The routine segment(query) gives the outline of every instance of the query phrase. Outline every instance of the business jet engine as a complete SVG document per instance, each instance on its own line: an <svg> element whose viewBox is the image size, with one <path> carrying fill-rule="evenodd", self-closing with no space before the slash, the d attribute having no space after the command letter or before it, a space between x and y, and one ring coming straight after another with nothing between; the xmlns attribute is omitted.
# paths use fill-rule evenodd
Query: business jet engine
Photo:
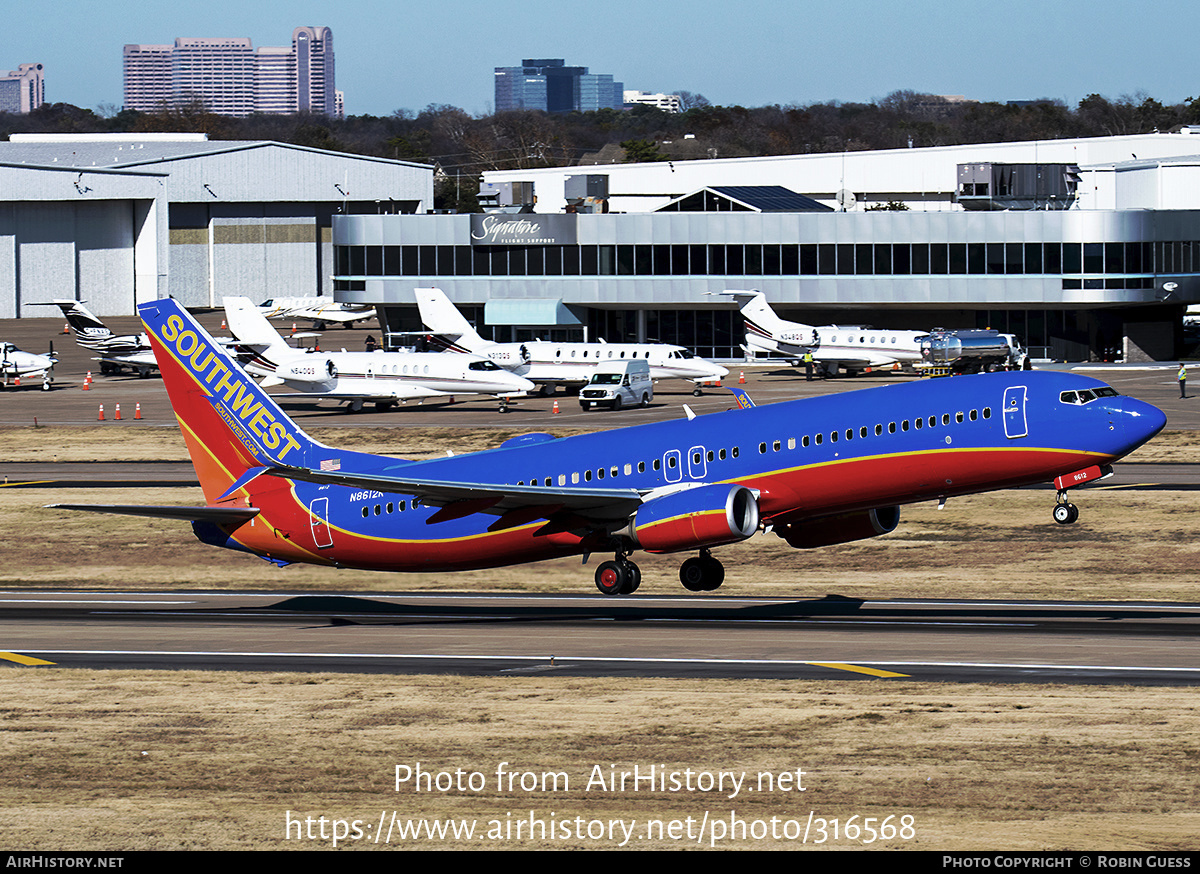
<svg viewBox="0 0 1200 874"><path fill-rule="evenodd" d="M653 553L666 553L712 547L742 541L754 534L759 525L759 509L754 492L743 486L725 484L701 486L671 493L648 501L639 508L629 526L628 533L643 550Z"/></svg>
<svg viewBox="0 0 1200 874"><path fill-rule="evenodd" d="M776 525L774 531L792 547L806 549L846 543L890 533L897 527L900 515L899 507L893 506L852 512L812 519L794 521Z"/></svg>
<svg viewBox="0 0 1200 874"><path fill-rule="evenodd" d="M315 385L326 383L337 379L338 374L337 367L331 359L318 353L286 361L277 366L274 376L279 380L291 383L301 383Z"/></svg>

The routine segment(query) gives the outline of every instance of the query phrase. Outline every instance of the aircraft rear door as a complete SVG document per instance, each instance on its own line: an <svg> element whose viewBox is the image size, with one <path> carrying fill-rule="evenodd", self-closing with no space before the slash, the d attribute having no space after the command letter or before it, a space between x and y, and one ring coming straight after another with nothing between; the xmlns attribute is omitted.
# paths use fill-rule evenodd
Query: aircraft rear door
<svg viewBox="0 0 1200 874"><path fill-rule="evenodd" d="M1026 411L1027 386L1013 386L1007 388L1004 393L1003 412L1005 435L1010 439L1024 437L1028 435Z"/></svg>
<svg viewBox="0 0 1200 874"><path fill-rule="evenodd" d="M328 497L315 498L310 505L310 521L314 543L317 548L324 548L332 546L332 535L328 523Z"/></svg>

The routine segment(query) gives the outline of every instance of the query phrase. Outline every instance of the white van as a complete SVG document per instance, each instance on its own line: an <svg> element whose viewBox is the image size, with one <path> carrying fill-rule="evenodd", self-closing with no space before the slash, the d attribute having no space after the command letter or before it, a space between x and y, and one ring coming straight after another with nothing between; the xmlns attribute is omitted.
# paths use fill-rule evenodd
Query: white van
<svg viewBox="0 0 1200 874"><path fill-rule="evenodd" d="M648 361L640 358L615 361L606 361L598 365L592 374L589 382L579 393L580 406L585 411L597 406L607 406L614 410L633 405L647 406L653 397L653 386L650 377Z"/></svg>

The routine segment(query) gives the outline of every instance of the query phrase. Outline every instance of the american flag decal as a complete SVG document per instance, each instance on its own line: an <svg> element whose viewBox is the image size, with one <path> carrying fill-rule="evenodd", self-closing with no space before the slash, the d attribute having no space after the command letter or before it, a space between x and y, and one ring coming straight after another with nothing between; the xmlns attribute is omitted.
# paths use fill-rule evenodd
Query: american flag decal
<svg viewBox="0 0 1200 874"><path fill-rule="evenodd" d="M340 459L322 459L319 464L319 469L323 471L335 471L340 470Z"/></svg>

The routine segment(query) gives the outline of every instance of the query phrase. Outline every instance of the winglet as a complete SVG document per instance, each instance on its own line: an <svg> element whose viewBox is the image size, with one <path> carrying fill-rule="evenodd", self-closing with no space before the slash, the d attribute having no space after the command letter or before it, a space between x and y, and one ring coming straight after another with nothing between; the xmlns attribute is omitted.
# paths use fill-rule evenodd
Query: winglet
<svg viewBox="0 0 1200 874"><path fill-rule="evenodd" d="M756 406L754 402L746 390L736 387L731 386L729 387L734 396L740 409L750 409Z"/></svg>

